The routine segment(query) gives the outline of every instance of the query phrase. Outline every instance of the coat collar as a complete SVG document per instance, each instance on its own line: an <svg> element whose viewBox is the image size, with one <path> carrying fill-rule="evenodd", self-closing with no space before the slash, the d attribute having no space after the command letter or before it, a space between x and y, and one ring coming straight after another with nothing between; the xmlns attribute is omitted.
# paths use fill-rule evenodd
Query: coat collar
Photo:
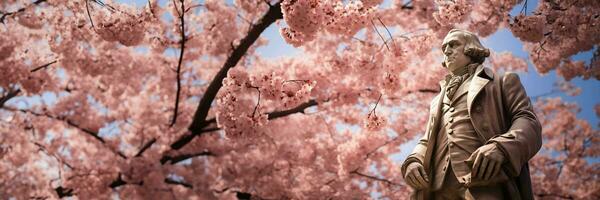
<svg viewBox="0 0 600 200"><path fill-rule="evenodd" d="M482 66L484 65L479 64L476 69L469 86L467 97L467 104L468 112L471 113L471 109L473 101L483 88L486 84L494 79L494 75L493 71L489 68ZM440 88L445 91L445 85L451 76L449 73L444 80L440 81ZM441 95L440 98L444 98Z"/></svg>
<svg viewBox="0 0 600 200"><path fill-rule="evenodd" d="M482 67L484 66L480 64L478 64L474 73L474 78L476 77L492 80L494 79L494 74L492 70L486 67ZM451 74L447 74L444 78L444 79L439 82L440 86L440 88L444 89L446 83L452 76Z"/></svg>
<svg viewBox="0 0 600 200"><path fill-rule="evenodd" d="M479 65L477 70L475 74L476 74L472 79L469 86L467 97L467 104L468 112L471 113L471 109L473 102L476 97L485 86L488 83L493 80L494 76L494 74L492 70L488 68L481 65Z"/></svg>

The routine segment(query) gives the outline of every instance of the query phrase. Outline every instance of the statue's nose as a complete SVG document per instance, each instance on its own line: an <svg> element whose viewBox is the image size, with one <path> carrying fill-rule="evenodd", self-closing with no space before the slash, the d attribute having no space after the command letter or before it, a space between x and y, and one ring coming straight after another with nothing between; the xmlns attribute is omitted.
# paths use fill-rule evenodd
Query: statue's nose
<svg viewBox="0 0 600 200"><path fill-rule="evenodd" d="M444 53L447 57L448 56L452 54L452 50L448 47L447 46L445 50L444 48Z"/></svg>

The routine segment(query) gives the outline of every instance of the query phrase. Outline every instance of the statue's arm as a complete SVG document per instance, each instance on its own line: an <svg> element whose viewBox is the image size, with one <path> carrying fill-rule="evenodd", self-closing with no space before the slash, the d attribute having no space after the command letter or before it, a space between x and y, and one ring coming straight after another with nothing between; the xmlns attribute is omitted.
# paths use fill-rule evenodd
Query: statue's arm
<svg viewBox="0 0 600 200"><path fill-rule="evenodd" d="M508 73L503 77L502 88L504 107L511 120L510 128L506 133L498 135L489 140L488 143L495 142L504 153L509 164L509 173L513 176L518 176L523 166L538 152L542 145L541 126L533 110L531 102L522 85L517 74L512 73Z"/></svg>
<svg viewBox="0 0 600 200"><path fill-rule="evenodd" d="M430 115L428 119L426 131L425 133L418 142L412 152L406 159L403 163L401 169L403 175L407 174L406 173L406 169L410 163L414 162L418 162L421 164L425 163L424 162L428 144L429 134L431 134L432 129L433 121L431 114ZM434 99L432 102L436 101L434 97Z"/></svg>
<svg viewBox="0 0 600 200"><path fill-rule="evenodd" d="M426 133L419 141L416 146L413 150L411 154L407 157L405 161L403 162L401 170L403 175L407 174L406 173L406 169L410 163L414 162L418 162L423 165L428 142L428 137L427 139L428 134Z"/></svg>

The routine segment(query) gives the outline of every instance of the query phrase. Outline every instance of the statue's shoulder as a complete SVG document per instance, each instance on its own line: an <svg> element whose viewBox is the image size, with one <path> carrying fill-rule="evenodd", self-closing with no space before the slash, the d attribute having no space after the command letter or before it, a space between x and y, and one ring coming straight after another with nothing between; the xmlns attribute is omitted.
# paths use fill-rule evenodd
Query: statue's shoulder
<svg viewBox="0 0 600 200"><path fill-rule="evenodd" d="M430 104L430 110L435 109L438 103L439 103L439 98L440 100L441 96L442 93L441 92L439 93L435 96L434 97L431 101Z"/></svg>
<svg viewBox="0 0 600 200"><path fill-rule="evenodd" d="M490 80L493 80L496 76L496 72L492 69L488 67L483 67L482 72L481 74L480 72L480 76L484 76L484 78L486 78Z"/></svg>

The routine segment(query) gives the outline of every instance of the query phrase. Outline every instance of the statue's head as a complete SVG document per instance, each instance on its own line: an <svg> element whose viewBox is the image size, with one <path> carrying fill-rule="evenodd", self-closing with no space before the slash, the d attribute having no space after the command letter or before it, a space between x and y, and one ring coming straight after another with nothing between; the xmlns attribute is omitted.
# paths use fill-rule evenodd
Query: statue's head
<svg viewBox="0 0 600 200"><path fill-rule="evenodd" d="M444 39L442 46L442 50L444 54L444 62L441 64L445 67L450 71L454 71L467 65L471 63L483 63L486 57L490 55L489 49L485 48L480 42L477 36L470 32L463 30L455 29L451 29L448 33Z"/></svg>

